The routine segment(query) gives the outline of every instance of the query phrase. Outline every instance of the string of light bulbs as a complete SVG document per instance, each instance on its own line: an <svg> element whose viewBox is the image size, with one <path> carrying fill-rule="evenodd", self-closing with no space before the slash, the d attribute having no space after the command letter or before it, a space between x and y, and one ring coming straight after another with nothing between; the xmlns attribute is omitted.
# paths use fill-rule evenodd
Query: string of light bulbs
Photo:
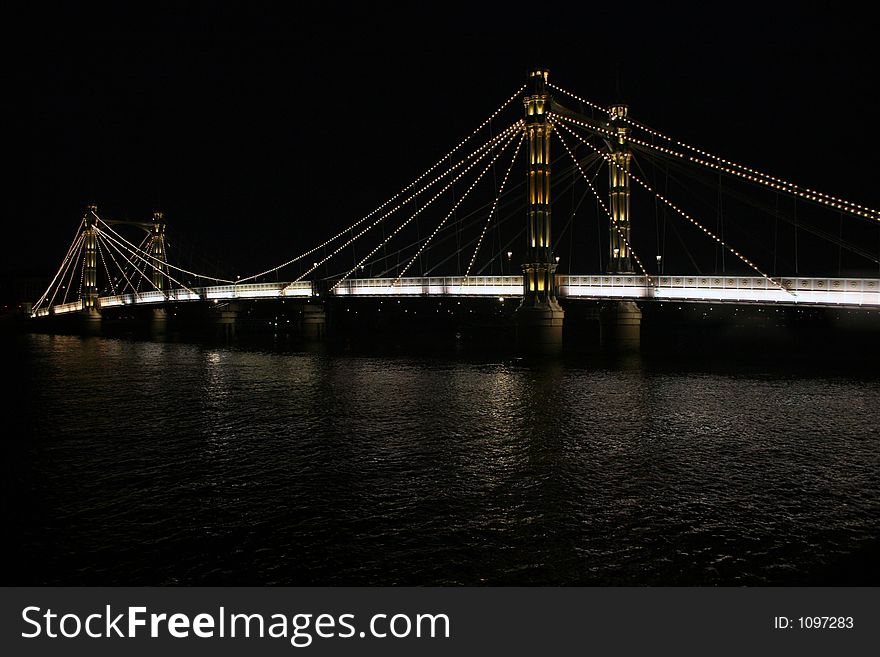
<svg viewBox="0 0 880 657"><path fill-rule="evenodd" d="M169 273L164 272L153 264L149 258L145 258L135 251L129 249L130 253L135 257L144 262L147 266L151 267L156 271L160 273L179 286L194 295L199 296L194 291L173 277ZM136 270L140 273L143 279L148 281L153 288L158 291L167 296L166 291L161 289L153 282L151 278L146 276L142 271L135 266ZM95 229L109 239L109 244L114 245L119 243L113 236L97 228ZM129 264L135 265L129 260Z"/></svg>
<svg viewBox="0 0 880 657"><path fill-rule="evenodd" d="M468 266L464 278L468 277L475 261L483 240L497 208L498 203L503 193L506 184L521 148L526 134L522 132L518 143L508 168L503 179L496 197L483 228Z"/></svg>
<svg viewBox="0 0 880 657"><path fill-rule="evenodd" d="M107 251L113 262L119 270L123 278L126 282L126 287L121 288L123 294L127 288L130 287L136 298L141 299L137 288L129 279L124 268L117 262L113 253L107 245L104 246L107 247ZM102 234L98 235L99 242L105 239Z"/></svg>
<svg viewBox="0 0 880 657"><path fill-rule="evenodd" d="M442 227L454 213L457 209L483 177L492 167L502 153L513 143L515 136L514 134L494 156L488 164L472 183L462 196L458 199L449 212L424 242L413 257L405 267L400 271L392 285L397 285L405 273L412 265ZM522 136L519 143L522 144Z"/></svg>
<svg viewBox="0 0 880 657"><path fill-rule="evenodd" d="M42 303L48 296L53 286L64 268L66 263L76 246L81 236L80 232L84 223L84 219L82 219L79 225L57 272L44 292L32 306L32 312L39 308Z"/></svg>
<svg viewBox="0 0 880 657"><path fill-rule="evenodd" d="M101 246L101 241L96 239L96 249L98 252L106 274L109 285L113 295L117 294L113 278L111 277Z"/></svg>
<svg viewBox="0 0 880 657"><path fill-rule="evenodd" d="M52 307L59 292L62 289L68 290L72 284L72 280L76 272L78 263L82 252L82 247L85 235L81 234L76 242L74 253L68 261L63 273L47 306ZM64 286L65 278L70 270L70 278Z"/></svg>
<svg viewBox="0 0 880 657"><path fill-rule="evenodd" d="M419 215L438 199L471 169L492 151L486 151L461 171L445 186L401 224L378 245L362 259L338 281L331 287L331 291L354 273L381 248L396 235L415 218ZM521 119L498 135L498 137L504 137L516 129L520 129L525 122ZM497 136L493 141L497 145Z"/></svg>
<svg viewBox="0 0 880 657"><path fill-rule="evenodd" d="M482 130L515 99L524 91L527 85L524 84L472 132L444 156L410 183L368 214L316 247L282 264L262 272L239 279L236 283L240 283L267 275L286 267L322 249L374 216L418 184L452 156L463 146ZM396 206L395 210L450 173L456 167L453 167L427 185L423 186L420 191Z"/></svg>
<svg viewBox="0 0 880 657"><path fill-rule="evenodd" d="M593 184L568 146L559 130L552 130L559 140L573 161L600 205L610 220L610 222L626 245L649 284L653 284L653 280L646 270L643 264L605 203L598 193ZM551 126L555 127L555 123L550 122Z"/></svg>
<svg viewBox="0 0 880 657"><path fill-rule="evenodd" d="M615 166L626 176L634 180L647 190L653 194L676 212L702 231L734 255L764 278L772 283L780 289L795 296L792 292L788 290L780 283L766 274L750 260L729 245L723 240L698 222L690 215L631 172L622 167L606 154L600 151L588 141L583 139L564 123L556 123L574 137L602 156L609 165ZM553 114L553 118L568 118L561 115Z"/></svg>
<svg viewBox="0 0 880 657"><path fill-rule="evenodd" d="M108 230L131 247L139 250L147 255L163 266L204 280L211 280L217 282L231 284L235 283L235 281L210 276L193 272L167 262L150 253L142 248L144 243L149 239L151 247L153 238L150 234L142 240L141 245L136 247L95 214L95 216L102 225Z"/></svg>
<svg viewBox="0 0 880 657"><path fill-rule="evenodd" d="M690 161L700 165L781 191L839 210L874 220L880 221L880 211L860 205L819 192L803 188L795 184L764 174L695 149L692 149L725 164L719 164L676 151L669 148L650 143L628 135L627 141L642 147ZM681 145L687 147L684 143L677 142Z"/></svg>
<svg viewBox="0 0 880 657"><path fill-rule="evenodd" d="M378 218L371 224L359 232L322 259L314 263L312 267L304 272L292 282L295 283L300 281L348 246L375 227L396 211L405 206L405 204L446 175L444 174L421 190L403 201L394 208ZM457 179L480 161L507 135L518 127L519 122L513 124L482 146L470 156L457 164L451 171L471 158L476 157L470 165L466 168L450 183L445 187L433 198L427 203L429 204L450 187ZM421 208L411 219L424 210L427 205ZM308 253L311 253L321 247L317 247ZM388 243L386 239L382 244Z"/></svg>
<svg viewBox="0 0 880 657"><path fill-rule="evenodd" d="M594 109L604 112L605 114L609 114L609 110L595 103L585 99L553 83L548 83L548 87L556 91L558 91Z"/></svg>

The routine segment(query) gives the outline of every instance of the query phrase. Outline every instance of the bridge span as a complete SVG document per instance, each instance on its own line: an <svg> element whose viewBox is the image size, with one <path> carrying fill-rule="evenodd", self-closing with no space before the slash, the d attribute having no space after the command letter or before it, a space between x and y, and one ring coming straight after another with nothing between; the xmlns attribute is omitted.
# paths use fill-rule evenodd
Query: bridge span
<svg viewBox="0 0 880 657"><path fill-rule="evenodd" d="M762 277L685 276L591 275L557 275L557 297L563 299L653 301L675 301L701 303L723 303L852 308L869 307L880 308L880 280L864 278L781 278L782 288ZM312 281L243 284L174 289L98 297L96 305L100 309L134 305L160 305L201 301L210 302L296 298L461 297L496 297L513 299L523 297L522 276L455 276L451 277L428 277L347 279L324 294ZM38 310L36 316L59 315L83 310L82 300Z"/></svg>

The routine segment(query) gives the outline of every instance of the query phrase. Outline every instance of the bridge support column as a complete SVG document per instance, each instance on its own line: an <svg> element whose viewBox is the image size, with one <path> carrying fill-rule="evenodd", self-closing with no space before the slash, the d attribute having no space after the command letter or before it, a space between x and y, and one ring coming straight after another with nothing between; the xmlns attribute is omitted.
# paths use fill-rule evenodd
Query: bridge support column
<svg viewBox="0 0 880 657"><path fill-rule="evenodd" d="M97 302L98 297L97 282L97 240L96 227L97 217L95 205L88 205L84 218L85 224L83 232L83 253L82 286L81 299L82 305L79 315L79 321L80 331L84 334L92 335L100 333L101 323L101 318Z"/></svg>
<svg viewBox="0 0 880 657"><path fill-rule="evenodd" d="M164 337L167 332L168 315L166 309L152 309L149 322L149 327L150 335L154 337Z"/></svg>
<svg viewBox="0 0 880 657"><path fill-rule="evenodd" d="M78 323L80 335L99 335L101 332L102 319L99 311L94 308L90 310L83 310L78 313Z"/></svg>
<svg viewBox="0 0 880 657"><path fill-rule="evenodd" d="M620 301L610 310L607 324L611 340L611 346L620 351L636 351L640 349L641 339L641 324L642 314L638 306L633 301Z"/></svg>
<svg viewBox="0 0 880 657"><path fill-rule="evenodd" d="M303 338L307 340L322 340L326 334L326 329L327 317L324 308L319 304L308 303L303 306L301 325L301 333Z"/></svg>
<svg viewBox="0 0 880 657"><path fill-rule="evenodd" d="M527 183L528 217L528 238L526 259L523 265L523 296L521 305L516 312L517 340L519 348L524 351L543 353L562 351L564 311L557 302L555 274L557 265L551 253L550 144L551 126L545 117L550 108L550 97L547 90L549 72L544 69L534 69L529 76L530 93L524 97L526 129L529 141L529 162Z"/></svg>
<svg viewBox="0 0 880 657"><path fill-rule="evenodd" d="M236 333L236 323L240 309L238 305L230 303L219 307L210 307L208 313L210 324L213 328L214 337L221 339L231 339L235 337Z"/></svg>
<svg viewBox="0 0 880 657"><path fill-rule="evenodd" d="M630 129L622 120L627 117L628 107L622 104L614 104L609 109L610 118L609 127L617 132L618 139L609 144L610 151L609 174L609 204L610 213L609 240L610 248L608 273L633 273L633 265L631 252L630 197L631 193L629 172L632 155L626 142Z"/></svg>

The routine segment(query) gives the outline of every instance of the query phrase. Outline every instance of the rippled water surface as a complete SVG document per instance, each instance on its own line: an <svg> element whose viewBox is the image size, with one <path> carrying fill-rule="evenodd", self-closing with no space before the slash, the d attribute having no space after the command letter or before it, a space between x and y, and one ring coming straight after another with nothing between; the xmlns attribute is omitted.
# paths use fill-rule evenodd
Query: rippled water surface
<svg viewBox="0 0 880 657"><path fill-rule="evenodd" d="M365 356L285 350L38 335L10 337L2 348L7 382L4 446L4 514L15 557L7 561L6 582L30 584L729 584L876 583L880 530L880 381L868 375L805 371L781 364L722 369L712 363L660 364L634 357L602 362L559 360L540 365L508 357Z"/></svg>

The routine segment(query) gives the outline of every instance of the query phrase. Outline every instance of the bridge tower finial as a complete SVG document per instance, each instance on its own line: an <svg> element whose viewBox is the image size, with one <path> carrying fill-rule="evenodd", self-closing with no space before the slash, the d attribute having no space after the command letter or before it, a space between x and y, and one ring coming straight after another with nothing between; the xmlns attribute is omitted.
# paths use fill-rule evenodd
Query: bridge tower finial
<svg viewBox="0 0 880 657"><path fill-rule="evenodd" d="M526 256L523 265L523 298L517 313L518 336L521 346L531 349L555 350L561 347L564 312L557 302L555 274L557 266L551 251L551 196L550 138L552 126L547 119L552 97L547 92L549 72L546 68L534 68L529 73L529 88L524 98L525 112L525 128L529 142L529 151L527 186L527 235Z"/></svg>
<svg viewBox="0 0 880 657"><path fill-rule="evenodd" d="M627 140L630 129L624 121L628 113L628 105L618 102L609 107L609 127L618 137L610 142L609 185L609 204L611 216L611 223L609 227L610 236L609 273L634 273L632 258L629 247L631 243L630 208L630 197L631 193L629 172L632 156Z"/></svg>

